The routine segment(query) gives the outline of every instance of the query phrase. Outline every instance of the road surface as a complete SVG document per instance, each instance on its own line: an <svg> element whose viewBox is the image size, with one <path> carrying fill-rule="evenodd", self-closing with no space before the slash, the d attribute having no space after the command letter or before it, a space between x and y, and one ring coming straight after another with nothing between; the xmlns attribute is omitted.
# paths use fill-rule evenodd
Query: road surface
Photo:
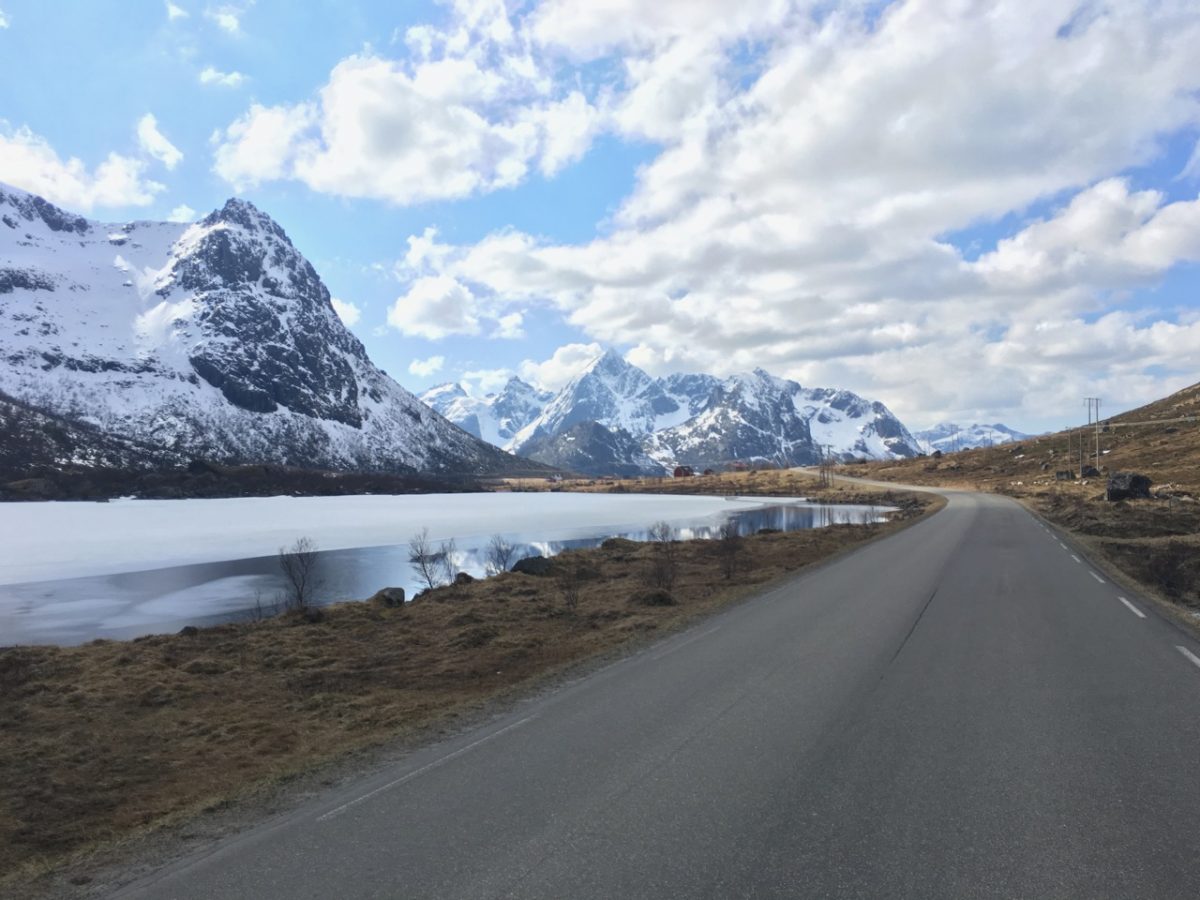
<svg viewBox="0 0 1200 900"><path fill-rule="evenodd" d="M1200 645L1091 566L1079 552L1010 499L951 492L946 510L516 710L473 733L445 742L135 884L122 896L156 898L406 898L1181 897L1200 897Z"/></svg>

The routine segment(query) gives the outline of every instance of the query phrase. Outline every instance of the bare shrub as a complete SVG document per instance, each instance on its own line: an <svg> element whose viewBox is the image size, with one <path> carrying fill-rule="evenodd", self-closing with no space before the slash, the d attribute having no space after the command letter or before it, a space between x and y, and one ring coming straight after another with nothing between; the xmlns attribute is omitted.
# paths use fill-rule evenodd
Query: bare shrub
<svg viewBox="0 0 1200 900"><path fill-rule="evenodd" d="M311 538L301 537L288 548L280 548L278 555L278 564L285 582L282 604L284 608L303 611L312 605L315 592L319 586L319 580L316 573L318 558L317 546Z"/></svg>
<svg viewBox="0 0 1200 900"><path fill-rule="evenodd" d="M726 580L730 580L737 571L740 565L743 552L743 538L736 523L731 521L723 524L718 533L718 556L723 576Z"/></svg>
<svg viewBox="0 0 1200 900"><path fill-rule="evenodd" d="M459 571L456 560L457 552L456 540L452 539L442 542L437 553L440 559L442 574L446 584L455 584Z"/></svg>
<svg viewBox="0 0 1200 900"><path fill-rule="evenodd" d="M409 542L409 561L415 575L431 590L440 584L445 571L445 566L442 556L442 551L434 549L429 537L428 529L424 527L422 531L412 536Z"/></svg>
<svg viewBox="0 0 1200 900"><path fill-rule="evenodd" d="M556 582L566 607L569 611L574 612L578 607L584 575L583 568L577 560L569 556L562 556L557 567Z"/></svg>
<svg viewBox="0 0 1200 900"><path fill-rule="evenodd" d="M490 539L485 552L485 569L489 575L495 575L508 571L511 566L516 549L502 534L494 534Z"/></svg>
<svg viewBox="0 0 1200 900"><path fill-rule="evenodd" d="M648 536L651 547L651 553L645 579L648 586L669 591L674 587L678 572L678 548L675 531L666 521L660 521L650 526Z"/></svg>

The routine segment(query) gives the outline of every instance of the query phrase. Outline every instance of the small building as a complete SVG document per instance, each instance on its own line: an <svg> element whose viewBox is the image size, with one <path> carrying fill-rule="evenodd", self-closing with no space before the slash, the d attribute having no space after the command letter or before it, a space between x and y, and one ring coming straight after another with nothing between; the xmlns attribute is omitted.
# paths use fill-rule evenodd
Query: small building
<svg viewBox="0 0 1200 900"><path fill-rule="evenodd" d="M677 478L692 477L694 476L694 471L691 466L679 465L674 468L673 477Z"/></svg>

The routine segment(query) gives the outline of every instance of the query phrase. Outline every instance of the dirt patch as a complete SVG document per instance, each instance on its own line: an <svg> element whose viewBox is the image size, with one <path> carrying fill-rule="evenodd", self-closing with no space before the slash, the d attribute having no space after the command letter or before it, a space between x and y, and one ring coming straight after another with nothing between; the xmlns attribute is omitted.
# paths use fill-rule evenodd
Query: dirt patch
<svg viewBox="0 0 1200 900"><path fill-rule="evenodd" d="M756 535L742 540L738 565L727 571L715 541L678 542L671 603L640 601L653 586L645 582L654 546L623 541L555 557L551 578L512 574L437 589L400 608L365 602L329 606L316 624L296 615L121 642L97 641L78 647L20 647L0 652L0 866L0 894L45 889L47 875L68 859L192 817L361 749L397 740L412 740L498 697L535 686L574 665L684 625L754 592L757 587L903 526L934 502L914 500L889 524L836 526L804 532Z"/></svg>

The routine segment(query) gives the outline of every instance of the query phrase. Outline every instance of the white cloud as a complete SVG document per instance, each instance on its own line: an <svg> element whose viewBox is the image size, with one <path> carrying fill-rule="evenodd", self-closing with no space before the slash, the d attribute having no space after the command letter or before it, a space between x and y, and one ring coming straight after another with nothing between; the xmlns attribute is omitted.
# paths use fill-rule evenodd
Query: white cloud
<svg viewBox="0 0 1200 900"><path fill-rule="evenodd" d="M496 392L503 388L508 381L514 374L513 370L508 368L468 370L461 373L459 382L469 395L482 398L488 394Z"/></svg>
<svg viewBox="0 0 1200 900"><path fill-rule="evenodd" d="M444 30L420 25L404 35L411 54L406 60L385 59L369 49L339 61L314 99L268 108L254 107L219 134L218 159L255 158L256 180L292 178L317 191L343 196L380 198L400 205L470 196L520 184L534 169L551 176L586 152L604 115L580 90L554 82L526 39L519 37L502 2L459 2L452 4L451 22ZM248 147L258 119L268 116L291 124L271 146ZM244 177L247 166L217 164L222 177Z"/></svg>
<svg viewBox="0 0 1200 900"><path fill-rule="evenodd" d="M73 157L63 160L45 139L23 126L14 130L0 120L0 170L4 181L42 196L73 211L89 212L96 207L118 208L149 205L166 187L144 177L145 162L112 152L91 171L80 159Z"/></svg>
<svg viewBox="0 0 1200 900"><path fill-rule="evenodd" d="M480 323L476 301L469 288L454 278L443 276L430 276L415 280L404 295L398 298L388 312L387 319L389 325L404 334L435 340L451 335L480 333Z"/></svg>
<svg viewBox="0 0 1200 900"><path fill-rule="evenodd" d="M173 21L189 17L189 13L184 9L169 0L165 0L165 4L168 20Z"/></svg>
<svg viewBox="0 0 1200 900"><path fill-rule="evenodd" d="M180 223L187 223L195 221L196 217L196 210L185 204L181 204L172 209L168 216L168 221Z"/></svg>
<svg viewBox="0 0 1200 900"><path fill-rule="evenodd" d="M426 378L442 370L445 362L445 357L440 355L436 355L423 360L414 360L409 364L408 369L409 373L422 378Z"/></svg>
<svg viewBox="0 0 1200 900"><path fill-rule="evenodd" d="M342 300L335 297L331 299L331 303L336 313L344 325L351 328L361 320L361 308L352 302Z"/></svg>
<svg viewBox="0 0 1200 900"><path fill-rule="evenodd" d="M604 235L581 243L557 243L506 229L465 247L444 243L434 231L412 238L400 272L469 285L474 307L550 305L595 341L634 346L627 357L654 370L693 369L726 372L761 365L807 382L846 386L880 397L915 419L978 409L1044 421L1074 392L1161 390L1200 366L1199 326L1168 310L1121 314L1122 291L1151 284L1178 262L1197 258L1197 205L1190 201L1166 204L1157 191L1134 191L1113 175L1157 158L1162 136L1190 131L1200 119L1200 74L1189 48L1200 42L1200 13L1183 0L1108 3L1080 21L1075 0L992 3L983 17L973 5L927 0L831 7L748 0L733 7L717 0L547 0L516 28L546 72L552 49L568 60L607 59L618 76L606 83L605 114L587 123L661 143ZM972 264L945 236L961 229L1025 214L1036 201L1066 196L1064 209L1030 225ZM436 34L419 33L413 46L437 50ZM987 378L963 376L987 364ZM746 41L760 50L747 62Z"/></svg>
<svg viewBox="0 0 1200 900"><path fill-rule="evenodd" d="M519 339L525 336L523 329L523 315L517 312L500 316L497 320L497 326L491 336L495 338L506 339Z"/></svg>
<svg viewBox="0 0 1200 900"><path fill-rule="evenodd" d="M147 113L137 123L137 135L141 149L149 155L163 163L168 170L173 170L178 163L183 159L183 153L166 138L158 128L156 119L153 114Z"/></svg>
<svg viewBox="0 0 1200 900"><path fill-rule="evenodd" d="M238 36L241 32L241 19L249 5L252 5L252 0L248 3L238 4L225 4L217 6L209 6L205 10L203 15L228 34Z"/></svg>
<svg viewBox="0 0 1200 900"><path fill-rule="evenodd" d="M10 21L6 14L0 9L0 29L8 29L10 26Z"/></svg>
<svg viewBox="0 0 1200 900"><path fill-rule="evenodd" d="M214 171L239 190L265 181L283 177L290 170L297 152L301 136L314 120L309 107L265 107L254 103L245 115L214 136L216 145Z"/></svg>
<svg viewBox="0 0 1200 900"><path fill-rule="evenodd" d="M518 373L522 379L544 390L557 391L568 383L588 363L595 359L603 353L603 348L597 343L571 343L558 348L550 358L540 362L525 359L518 368Z"/></svg>
<svg viewBox="0 0 1200 900"><path fill-rule="evenodd" d="M199 74L199 82L203 85L213 85L230 88L236 88L242 85L245 80L244 74L237 71L223 72L211 66L205 66Z"/></svg>

